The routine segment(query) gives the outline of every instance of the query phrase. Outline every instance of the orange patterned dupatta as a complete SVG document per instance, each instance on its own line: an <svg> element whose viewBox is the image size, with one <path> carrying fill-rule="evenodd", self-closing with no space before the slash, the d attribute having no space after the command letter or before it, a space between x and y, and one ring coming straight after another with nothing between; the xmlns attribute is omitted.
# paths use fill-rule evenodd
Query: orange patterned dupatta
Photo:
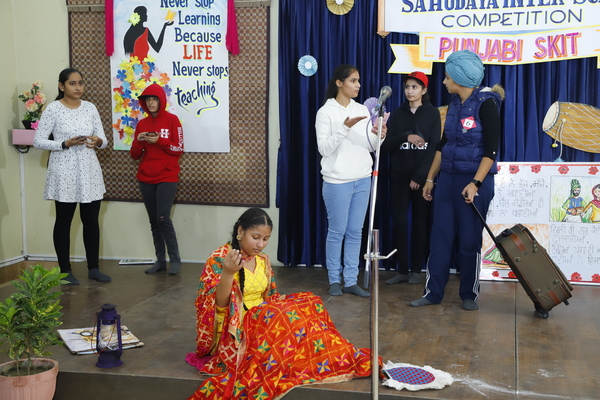
<svg viewBox="0 0 600 400"><path fill-rule="evenodd" d="M306 292L285 296L276 294L273 280L267 301L249 310L243 318L243 331L231 328L237 315L239 321L241 303L237 302L230 304L217 354L202 368L202 372L219 374L204 381L190 399L278 399L295 386L314 383L339 382L358 377L370 376L370 350L356 348L339 334L319 297ZM199 321L211 322L211 319L199 319L207 312L198 310ZM206 341L198 341L198 350L207 348ZM266 273L272 275L269 262ZM196 352L196 357L208 354ZM212 319L214 327L214 311ZM214 264L211 269L216 270Z"/></svg>

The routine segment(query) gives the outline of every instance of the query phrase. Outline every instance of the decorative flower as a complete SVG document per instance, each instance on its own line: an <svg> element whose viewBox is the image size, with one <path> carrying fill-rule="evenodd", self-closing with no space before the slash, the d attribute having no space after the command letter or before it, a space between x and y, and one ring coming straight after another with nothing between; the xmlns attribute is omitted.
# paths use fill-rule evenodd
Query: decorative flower
<svg viewBox="0 0 600 400"><path fill-rule="evenodd" d="M299 59L298 68L301 74L305 76L312 76L317 72L318 66L317 60L313 56L309 55L305 55Z"/></svg>
<svg viewBox="0 0 600 400"><path fill-rule="evenodd" d="M508 274L508 278L515 279L516 279L516 274L515 276L514 272L510 271Z"/></svg>
<svg viewBox="0 0 600 400"><path fill-rule="evenodd" d="M520 170L519 166L517 165L512 165L509 167L509 171L511 174L515 174L519 172Z"/></svg>
<svg viewBox="0 0 600 400"><path fill-rule="evenodd" d="M31 129L36 130L37 130L37 129L39 125L39 120L36 121L31 124Z"/></svg>
<svg viewBox="0 0 600 400"><path fill-rule="evenodd" d="M598 168L595 166L593 166L589 168L589 174L592 175L596 175L598 172Z"/></svg>
<svg viewBox="0 0 600 400"><path fill-rule="evenodd" d="M596 274L592 275L592 282L596 283L600 283L600 274Z"/></svg>
<svg viewBox="0 0 600 400"><path fill-rule="evenodd" d="M582 281L582 277L580 273L576 272L574 272L571 276L571 281L577 282Z"/></svg>
<svg viewBox="0 0 600 400"><path fill-rule="evenodd" d="M569 171L569 167L567 165L563 165L559 167L558 171L559 173L564 175L568 173Z"/></svg>
<svg viewBox="0 0 600 400"><path fill-rule="evenodd" d="M141 19L139 14L135 12L130 15L128 22L135 26L136 25L140 22Z"/></svg>
<svg viewBox="0 0 600 400"><path fill-rule="evenodd" d="M500 172L502 168L502 166L503 165L499 164L497 166L497 171Z"/></svg>
<svg viewBox="0 0 600 400"><path fill-rule="evenodd" d="M327 6L330 11L334 14L339 15L343 15L349 12L352 8L354 4L354 0L326 0Z"/></svg>
<svg viewBox="0 0 600 400"><path fill-rule="evenodd" d="M138 97L146 87L153 83L157 83L164 87L167 97L167 107L171 106L169 99L172 89L166 84L170 79L168 75L156 69L153 56L148 55L143 61L139 61L137 57L132 57L128 60L122 60L116 74L113 78L113 92L114 106L113 111L117 114L112 126L118 134L124 145L131 145L135 129L139 120L144 117L143 111L140 107Z"/></svg>
<svg viewBox="0 0 600 400"><path fill-rule="evenodd" d="M538 173L541 171L541 166L539 165L533 165L532 164L531 169L532 172L537 174Z"/></svg>
<svg viewBox="0 0 600 400"><path fill-rule="evenodd" d="M372 124L376 124L375 123L378 117L378 113L379 111L377 101L378 103L378 98L374 97L369 97L371 98L366 99L364 103L363 103L367 108L368 109L371 116L370 120ZM387 119L389 118L390 113L388 113L384 103L383 107L384 113L384 122L387 123Z"/></svg>
<svg viewBox="0 0 600 400"><path fill-rule="evenodd" d="M500 275L498 271L493 271L492 276L497 277L495 278L500 277Z"/></svg>
<svg viewBox="0 0 600 400"><path fill-rule="evenodd" d="M23 117L23 121L29 121L33 122L39 120L41 116L42 112L42 108L46 101L46 96L40 91L43 85L41 81L35 81L32 85L31 90L22 93L17 96L24 104L26 111Z"/></svg>

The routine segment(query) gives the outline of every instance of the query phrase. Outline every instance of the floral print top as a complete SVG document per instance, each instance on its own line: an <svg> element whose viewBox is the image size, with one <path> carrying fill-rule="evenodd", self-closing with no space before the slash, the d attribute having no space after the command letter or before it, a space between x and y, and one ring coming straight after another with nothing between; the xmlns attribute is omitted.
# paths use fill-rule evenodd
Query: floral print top
<svg viewBox="0 0 600 400"><path fill-rule="evenodd" d="M51 102L43 113L34 137L34 147L40 149L51 151L48 164L46 183L44 193L44 199L68 203L88 203L93 201L100 200L104 197L105 189L101 167L94 149L81 145L75 146L62 150L62 143L71 138L82 135L87 136L95 135L102 139L102 144L100 148L105 148L108 142L102 126L100 116L95 106L90 102L82 101L79 107L75 109L68 108L59 101ZM52 132L53 140L48 139Z"/></svg>

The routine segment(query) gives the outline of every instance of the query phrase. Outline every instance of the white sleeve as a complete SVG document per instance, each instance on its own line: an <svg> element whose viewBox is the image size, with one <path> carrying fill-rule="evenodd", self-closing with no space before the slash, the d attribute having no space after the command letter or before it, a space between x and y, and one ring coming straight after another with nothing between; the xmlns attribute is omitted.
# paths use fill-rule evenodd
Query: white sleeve
<svg viewBox="0 0 600 400"><path fill-rule="evenodd" d="M315 125L317 138L318 151L324 158L334 153L340 144L346 137L350 131L350 128L346 127L343 123L336 123L327 113L323 106L317 113Z"/></svg>
<svg viewBox="0 0 600 400"><path fill-rule="evenodd" d="M53 108L51 103L42 114L34 138L33 144L35 148L46 150L62 150L62 143L55 140L49 140L49 137L54 128L57 117L54 106Z"/></svg>
<svg viewBox="0 0 600 400"><path fill-rule="evenodd" d="M98 148L102 149L107 147L108 143L102 124L101 119L99 113L94 105L90 103L92 107L93 117L92 115L93 125L94 135L98 136L102 141L102 145Z"/></svg>

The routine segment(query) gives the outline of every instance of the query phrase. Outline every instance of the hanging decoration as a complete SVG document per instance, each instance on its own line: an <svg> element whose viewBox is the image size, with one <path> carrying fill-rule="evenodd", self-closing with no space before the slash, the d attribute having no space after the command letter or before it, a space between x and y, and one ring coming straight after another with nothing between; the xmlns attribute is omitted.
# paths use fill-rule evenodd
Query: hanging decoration
<svg viewBox="0 0 600 400"><path fill-rule="evenodd" d="M378 102L378 98L376 97L370 97L364 101L363 105L365 105L369 111L370 115L371 115L370 120L371 124L375 124L376 121L378 117L378 114L379 110L377 102ZM384 121L386 124L390 114L387 110L384 103L383 107L384 113Z"/></svg>
<svg viewBox="0 0 600 400"><path fill-rule="evenodd" d="M305 55L299 59L298 68L301 74L305 76L312 76L317 72L318 66L317 60L313 56L309 55Z"/></svg>
<svg viewBox="0 0 600 400"><path fill-rule="evenodd" d="M348 13L352 8L354 4L354 0L326 0L327 6L330 11L334 14L339 15L343 15Z"/></svg>

